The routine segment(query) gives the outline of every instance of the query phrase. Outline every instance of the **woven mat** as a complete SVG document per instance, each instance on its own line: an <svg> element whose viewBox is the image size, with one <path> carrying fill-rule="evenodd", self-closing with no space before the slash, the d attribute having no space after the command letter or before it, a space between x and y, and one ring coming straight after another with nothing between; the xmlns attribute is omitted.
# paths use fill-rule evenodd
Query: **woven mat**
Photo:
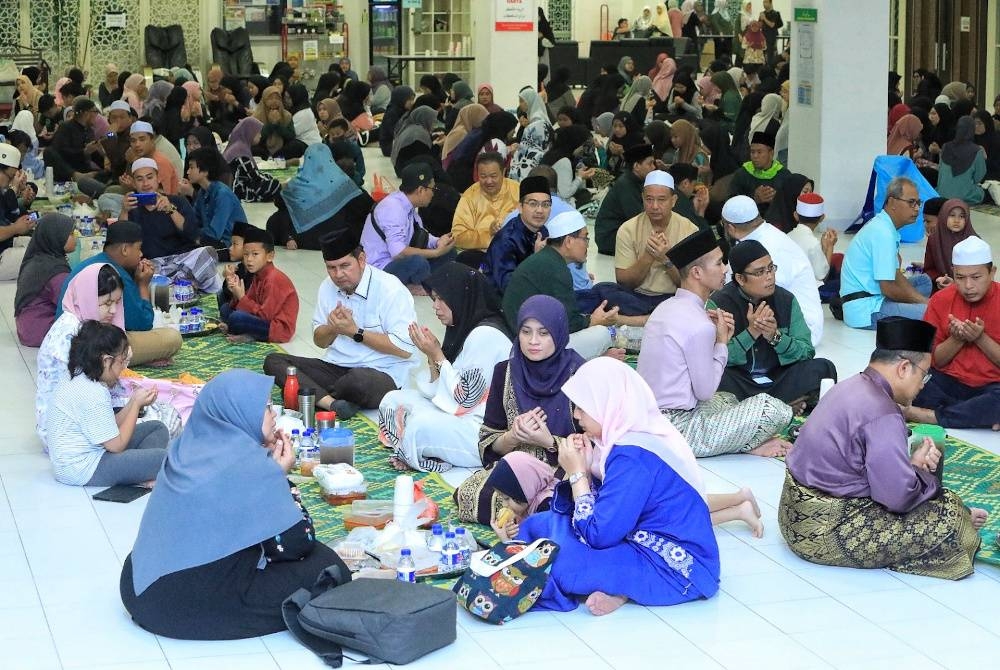
<svg viewBox="0 0 1000 670"><path fill-rule="evenodd" d="M981 212L990 215L1000 217L1000 206L990 203L981 203L970 208L974 211Z"/></svg>

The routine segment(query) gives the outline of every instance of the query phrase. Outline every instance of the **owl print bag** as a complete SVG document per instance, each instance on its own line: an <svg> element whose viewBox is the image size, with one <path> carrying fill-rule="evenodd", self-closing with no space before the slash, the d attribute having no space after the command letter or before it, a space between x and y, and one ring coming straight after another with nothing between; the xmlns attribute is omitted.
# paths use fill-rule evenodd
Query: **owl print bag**
<svg viewBox="0 0 1000 670"><path fill-rule="evenodd" d="M453 588L457 596L458 604L472 614L490 623L501 625L514 619L528 611L538 600L549 577L551 567L559 551L559 546L552 540L541 538L529 544L521 542L498 543L488 550L473 554L470 565Z"/></svg>

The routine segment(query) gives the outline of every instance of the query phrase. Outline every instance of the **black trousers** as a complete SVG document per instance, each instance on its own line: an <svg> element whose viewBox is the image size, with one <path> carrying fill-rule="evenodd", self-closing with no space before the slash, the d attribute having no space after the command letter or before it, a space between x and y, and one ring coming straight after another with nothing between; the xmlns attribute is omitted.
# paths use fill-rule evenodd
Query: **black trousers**
<svg viewBox="0 0 1000 670"><path fill-rule="evenodd" d="M264 373L274 376L276 385L283 388L287 367L296 366L300 389L311 388L315 390L317 400L328 394L336 400L346 400L367 409L377 408L385 395L398 388L392 378L383 372L369 368L348 368L329 363L321 359L295 356L284 354L270 354L264 359Z"/></svg>
<svg viewBox="0 0 1000 670"><path fill-rule="evenodd" d="M760 393L766 393L787 403L813 393L818 393L821 381L825 378L837 379L836 367L828 360L820 357L779 367L769 372L767 376L773 381L769 384L756 384L743 368L727 367L723 374L718 390L733 393L740 401Z"/></svg>

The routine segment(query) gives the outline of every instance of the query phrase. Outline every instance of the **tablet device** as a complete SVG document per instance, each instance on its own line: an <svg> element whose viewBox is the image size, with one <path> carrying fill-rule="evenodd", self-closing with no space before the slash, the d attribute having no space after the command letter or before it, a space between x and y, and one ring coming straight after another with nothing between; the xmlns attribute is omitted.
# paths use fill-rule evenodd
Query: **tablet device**
<svg viewBox="0 0 1000 670"><path fill-rule="evenodd" d="M92 496L94 500L124 503L129 503L149 493L151 489L139 486L117 485L106 489L97 493Z"/></svg>

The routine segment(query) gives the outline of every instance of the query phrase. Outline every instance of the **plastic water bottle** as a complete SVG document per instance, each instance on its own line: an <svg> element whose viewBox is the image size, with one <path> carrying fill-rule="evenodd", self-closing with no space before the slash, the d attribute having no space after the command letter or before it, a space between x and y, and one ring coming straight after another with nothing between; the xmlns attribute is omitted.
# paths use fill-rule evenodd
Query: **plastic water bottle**
<svg viewBox="0 0 1000 670"><path fill-rule="evenodd" d="M195 332L199 332L203 331L205 324L205 320L203 310L199 308L195 308L191 311L195 314L194 323L194 328Z"/></svg>
<svg viewBox="0 0 1000 670"><path fill-rule="evenodd" d="M301 438L299 429L293 429L291 435L291 446L296 458L296 466L300 465L301 457Z"/></svg>
<svg viewBox="0 0 1000 670"><path fill-rule="evenodd" d="M397 566L397 575L396 579L403 582L416 583L415 574L416 574L415 565L409 548L403 547L400 552L400 557Z"/></svg>
<svg viewBox="0 0 1000 670"><path fill-rule="evenodd" d="M456 542L454 533L446 532L444 543L438 565L438 573L445 573L451 572L457 568L461 567L461 554L458 546Z"/></svg>
<svg viewBox="0 0 1000 670"><path fill-rule="evenodd" d="M442 551L444 543L444 534L442 525L436 523L432 525L431 534L427 536L427 548L432 551Z"/></svg>
<svg viewBox="0 0 1000 670"><path fill-rule="evenodd" d="M190 333L190 318L189 313L186 309L181 312L181 316L179 324L179 331L182 335Z"/></svg>
<svg viewBox="0 0 1000 670"><path fill-rule="evenodd" d="M463 569L469 567L471 560L471 548L469 542L471 537L461 525L455 529L455 538L459 549L461 566Z"/></svg>

